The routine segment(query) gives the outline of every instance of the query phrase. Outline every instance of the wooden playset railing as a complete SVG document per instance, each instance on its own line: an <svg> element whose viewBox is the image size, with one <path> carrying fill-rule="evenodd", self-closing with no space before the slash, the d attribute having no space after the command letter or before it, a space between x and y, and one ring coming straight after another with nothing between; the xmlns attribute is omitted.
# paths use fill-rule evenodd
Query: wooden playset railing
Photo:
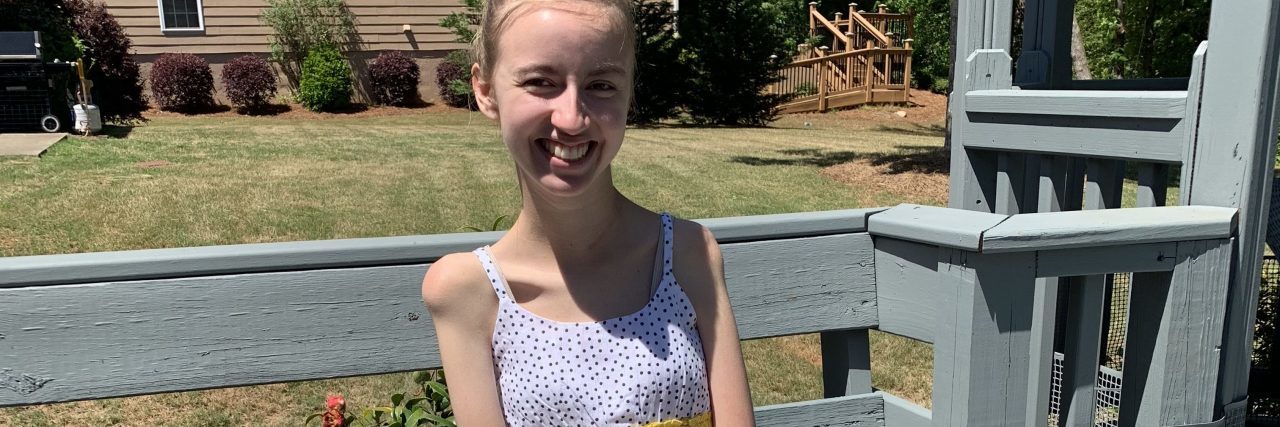
<svg viewBox="0 0 1280 427"><path fill-rule="evenodd" d="M800 45L794 60L780 71L781 80L767 88L768 93L791 95L792 99L779 107L782 113L818 111L871 103L906 103L909 94L912 48L912 15L888 13L885 5L880 5L877 13L857 12L855 3L850 5L848 19L844 18L842 13L835 13L835 20L829 20L817 10L816 3L810 3L809 18L810 36L821 35L830 39L830 46Z"/></svg>
<svg viewBox="0 0 1280 427"><path fill-rule="evenodd" d="M722 245L731 300L743 339L821 332L825 399L756 408L760 425L823 425L828 422L887 422L891 425L927 425L930 411L872 388L867 330L875 328L935 344L934 418L961 420L954 412L999 409L1031 417L1021 403L1049 389L1026 389L1028 368L1005 369L1027 360L1011 356L1027 351L1035 277L1074 275L1116 270L1161 272L1171 291L1166 304L1178 326L1192 321L1186 316L1221 316L1222 293L1192 283L1226 284L1225 249L1235 230L1235 209L1202 207L1159 208L1140 212L1098 211L1010 216L906 205L887 210L867 209L703 220ZM0 258L0 407L435 368L441 364L430 318L419 300L419 282L429 264L444 254L488 244L501 235L495 232ZM1210 365L1213 324L1204 326L1202 340L1162 339L1155 355L1172 354L1170 346L1193 347L1195 362ZM1152 372L1148 396L1172 395L1186 388L1185 379ZM1181 329L1152 331L1154 337L1182 337ZM1210 369L1193 381L1212 383L1217 371ZM1181 404L1168 410L1192 410Z"/></svg>

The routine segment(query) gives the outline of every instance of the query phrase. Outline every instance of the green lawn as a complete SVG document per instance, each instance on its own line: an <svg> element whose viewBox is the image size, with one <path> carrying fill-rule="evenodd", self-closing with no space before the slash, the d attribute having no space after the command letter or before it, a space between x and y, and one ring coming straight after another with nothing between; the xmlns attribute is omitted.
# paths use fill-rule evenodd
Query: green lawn
<svg viewBox="0 0 1280 427"><path fill-rule="evenodd" d="M479 114L435 109L431 111L376 117L335 117L318 120L234 117L162 117L135 128L93 138L74 137L53 147L42 159L0 157L0 256L457 232L467 226L483 227L501 215L514 215L520 207L514 172L494 125ZM823 168L865 160L878 164L910 166L914 156L935 151L943 142L938 128L907 123L883 125L852 121L838 114L788 116L765 129L667 127L630 130L613 169L618 188L642 205L687 218L702 218L852 208L909 200L940 205L946 201L903 193L896 187L835 181ZM296 425L322 405L325 393L340 392L348 397L348 408L368 407L411 385L406 373L380 376L192 392L0 410L0 426L121 425ZM756 405L820 398L820 360L816 335L749 341L744 346ZM927 346L877 332L872 336L875 385L927 405L932 357Z"/></svg>

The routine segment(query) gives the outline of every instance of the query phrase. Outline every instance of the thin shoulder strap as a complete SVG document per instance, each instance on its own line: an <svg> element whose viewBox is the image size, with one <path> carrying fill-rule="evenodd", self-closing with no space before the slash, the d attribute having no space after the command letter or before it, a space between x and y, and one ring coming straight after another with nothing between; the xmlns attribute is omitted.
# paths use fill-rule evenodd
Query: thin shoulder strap
<svg viewBox="0 0 1280 427"><path fill-rule="evenodd" d="M491 282L491 285L500 299L509 297L505 280L498 271L497 267L492 258L488 246L483 246L473 251L485 270L487 276Z"/></svg>
<svg viewBox="0 0 1280 427"><path fill-rule="evenodd" d="M668 276L672 275L673 249L673 221L669 213L664 212L661 214L662 222L663 252L663 266L664 276Z"/></svg>

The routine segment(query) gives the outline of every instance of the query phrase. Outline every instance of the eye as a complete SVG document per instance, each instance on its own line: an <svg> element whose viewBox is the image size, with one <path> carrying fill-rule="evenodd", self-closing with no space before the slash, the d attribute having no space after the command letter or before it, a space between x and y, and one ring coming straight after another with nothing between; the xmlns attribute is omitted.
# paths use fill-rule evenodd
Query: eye
<svg viewBox="0 0 1280 427"><path fill-rule="evenodd" d="M605 81L598 81L592 83L586 88L591 91L602 92L612 92L617 90L617 87L613 84L609 82Z"/></svg>
<svg viewBox="0 0 1280 427"><path fill-rule="evenodd" d="M520 86L524 87L535 88L540 88L555 87L554 83L550 80L545 78L530 78L520 83Z"/></svg>

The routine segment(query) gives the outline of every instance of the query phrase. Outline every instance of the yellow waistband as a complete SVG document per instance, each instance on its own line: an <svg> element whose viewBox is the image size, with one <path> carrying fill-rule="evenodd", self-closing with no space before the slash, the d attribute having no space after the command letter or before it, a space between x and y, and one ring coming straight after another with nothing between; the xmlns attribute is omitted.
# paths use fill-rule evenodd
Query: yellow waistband
<svg viewBox="0 0 1280 427"><path fill-rule="evenodd" d="M713 427L711 413L707 412L688 418L673 419L644 424L640 427Z"/></svg>

